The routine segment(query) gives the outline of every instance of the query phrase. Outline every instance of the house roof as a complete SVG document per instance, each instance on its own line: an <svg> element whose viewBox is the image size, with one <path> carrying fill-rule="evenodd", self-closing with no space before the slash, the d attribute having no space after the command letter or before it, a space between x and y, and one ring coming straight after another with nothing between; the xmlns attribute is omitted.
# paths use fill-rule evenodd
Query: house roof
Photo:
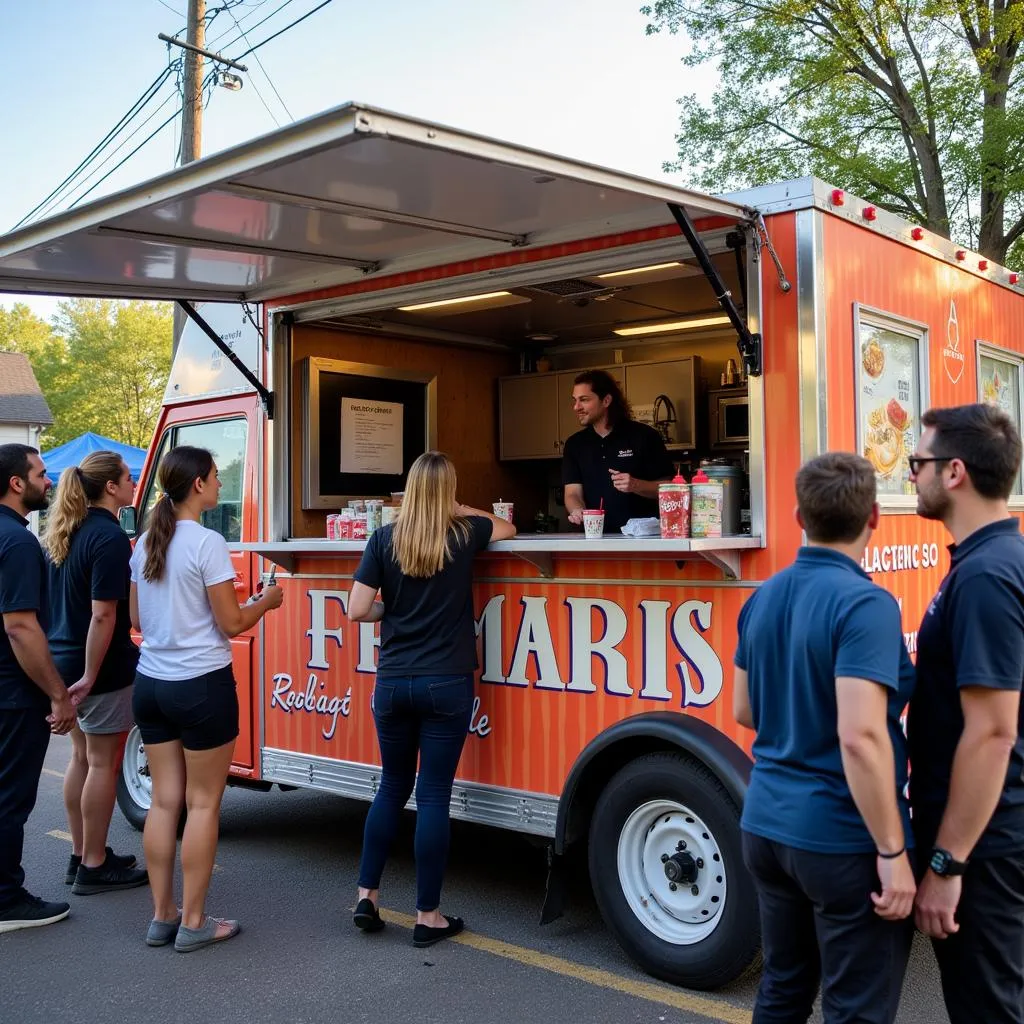
<svg viewBox="0 0 1024 1024"><path fill-rule="evenodd" d="M54 421L26 355L19 353L0 352L0 423L17 423L51 425Z"/></svg>

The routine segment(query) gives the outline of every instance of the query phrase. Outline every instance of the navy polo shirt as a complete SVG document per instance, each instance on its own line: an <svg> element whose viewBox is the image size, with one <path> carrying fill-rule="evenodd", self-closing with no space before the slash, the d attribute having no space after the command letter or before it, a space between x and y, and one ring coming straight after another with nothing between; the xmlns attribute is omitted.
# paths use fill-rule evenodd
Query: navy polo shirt
<svg viewBox="0 0 1024 1024"><path fill-rule="evenodd" d="M0 503L0 614L29 611L36 613L43 630L47 628L47 578L45 561L38 539L27 530L28 521L7 506ZM32 681L21 667L13 651L5 630L0 629L0 709L49 709L49 699Z"/></svg>
<svg viewBox="0 0 1024 1024"><path fill-rule="evenodd" d="M911 703L908 724L912 768L911 793L915 828L921 845L933 845L948 797L954 754L964 726L959 690L965 686L1020 691L1024 680L1024 542L1017 519L1009 518L978 529L960 544L951 546L951 568L924 616L918 633L917 688ZM983 858L1024 851L1024 706L1018 714L1018 738L1012 751L998 806L971 856Z"/></svg>
<svg viewBox="0 0 1024 1024"><path fill-rule="evenodd" d="M850 793L841 761L835 679L840 676L855 677L882 685L888 692L888 724L895 757L893 788L897 792L908 844L912 845L908 805L903 795L907 779L907 752L900 717L914 687L914 668L904 645L899 606L893 596L874 584L855 561L829 548L804 546L793 564L767 581L745 604L738 619L739 642L734 664L748 673L750 700L757 735L753 747L755 762L740 824L746 831L798 849L830 854L872 852L877 849Z"/></svg>
<svg viewBox="0 0 1024 1024"><path fill-rule="evenodd" d="M84 672L86 643L92 616L91 601L117 601L114 632L91 693L97 695L122 689L133 682L139 654L132 640L129 606L131 544L115 517L105 509L89 508L85 518L73 535L67 555L59 567L49 563L50 621L48 638L54 661L67 686L77 682Z"/></svg>
<svg viewBox="0 0 1024 1024"><path fill-rule="evenodd" d="M603 437L589 425L566 439L563 450L562 485L581 484L587 508L597 509L602 498L605 515L605 532L617 532L631 518L658 517L658 502L633 493L624 493L614 489L609 472L613 469L646 481L664 480L672 477L674 470L661 435L650 426L631 420L616 423L610 433Z"/></svg>

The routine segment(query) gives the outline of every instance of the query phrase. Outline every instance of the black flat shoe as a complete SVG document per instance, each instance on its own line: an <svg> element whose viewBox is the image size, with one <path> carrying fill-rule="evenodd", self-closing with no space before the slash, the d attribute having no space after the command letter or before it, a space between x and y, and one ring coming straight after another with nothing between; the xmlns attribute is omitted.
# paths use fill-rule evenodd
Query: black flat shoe
<svg viewBox="0 0 1024 1024"><path fill-rule="evenodd" d="M353 917L353 921L356 927L365 932L376 932L381 930L385 927L385 923L380 917L379 912L371 900L364 898L357 903Z"/></svg>
<svg viewBox="0 0 1024 1024"><path fill-rule="evenodd" d="M459 934L464 928L464 920L458 917L443 915L448 923L446 927L436 928L421 924L415 924L413 931L413 946L419 948L425 948L445 939Z"/></svg>

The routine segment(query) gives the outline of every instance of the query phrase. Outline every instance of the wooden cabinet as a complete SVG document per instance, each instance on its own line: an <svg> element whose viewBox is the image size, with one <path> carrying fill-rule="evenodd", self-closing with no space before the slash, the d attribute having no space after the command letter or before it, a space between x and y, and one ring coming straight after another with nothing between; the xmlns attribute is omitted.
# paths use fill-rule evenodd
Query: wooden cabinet
<svg viewBox="0 0 1024 1024"><path fill-rule="evenodd" d="M500 430L500 459L560 458L565 441L580 428L572 407L571 397L574 379L581 369L500 378L499 383ZM618 380L631 404L635 406L651 406L658 396L669 397L675 410L676 421L670 425L669 445L691 449L697 445L697 394L700 378L700 357L686 358L643 363L630 363L601 367Z"/></svg>
<svg viewBox="0 0 1024 1024"><path fill-rule="evenodd" d="M558 441L557 374L550 373L501 378L499 384L499 450L501 459L521 459L558 458L561 453Z"/></svg>

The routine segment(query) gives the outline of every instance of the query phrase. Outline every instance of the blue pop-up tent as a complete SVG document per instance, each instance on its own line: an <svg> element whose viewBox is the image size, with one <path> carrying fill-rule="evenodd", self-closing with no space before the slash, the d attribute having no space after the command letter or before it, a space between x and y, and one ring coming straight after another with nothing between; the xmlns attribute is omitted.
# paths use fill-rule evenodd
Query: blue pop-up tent
<svg viewBox="0 0 1024 1024"><path fill-rule="evenodd" d="M112 451L121 455L136 481L140 477L147 451L118 442L91 432L86 433L47 452L42 453L48 476L56 484L62 472L68 468L78 466L87 455L96 451Z"/></svg>

